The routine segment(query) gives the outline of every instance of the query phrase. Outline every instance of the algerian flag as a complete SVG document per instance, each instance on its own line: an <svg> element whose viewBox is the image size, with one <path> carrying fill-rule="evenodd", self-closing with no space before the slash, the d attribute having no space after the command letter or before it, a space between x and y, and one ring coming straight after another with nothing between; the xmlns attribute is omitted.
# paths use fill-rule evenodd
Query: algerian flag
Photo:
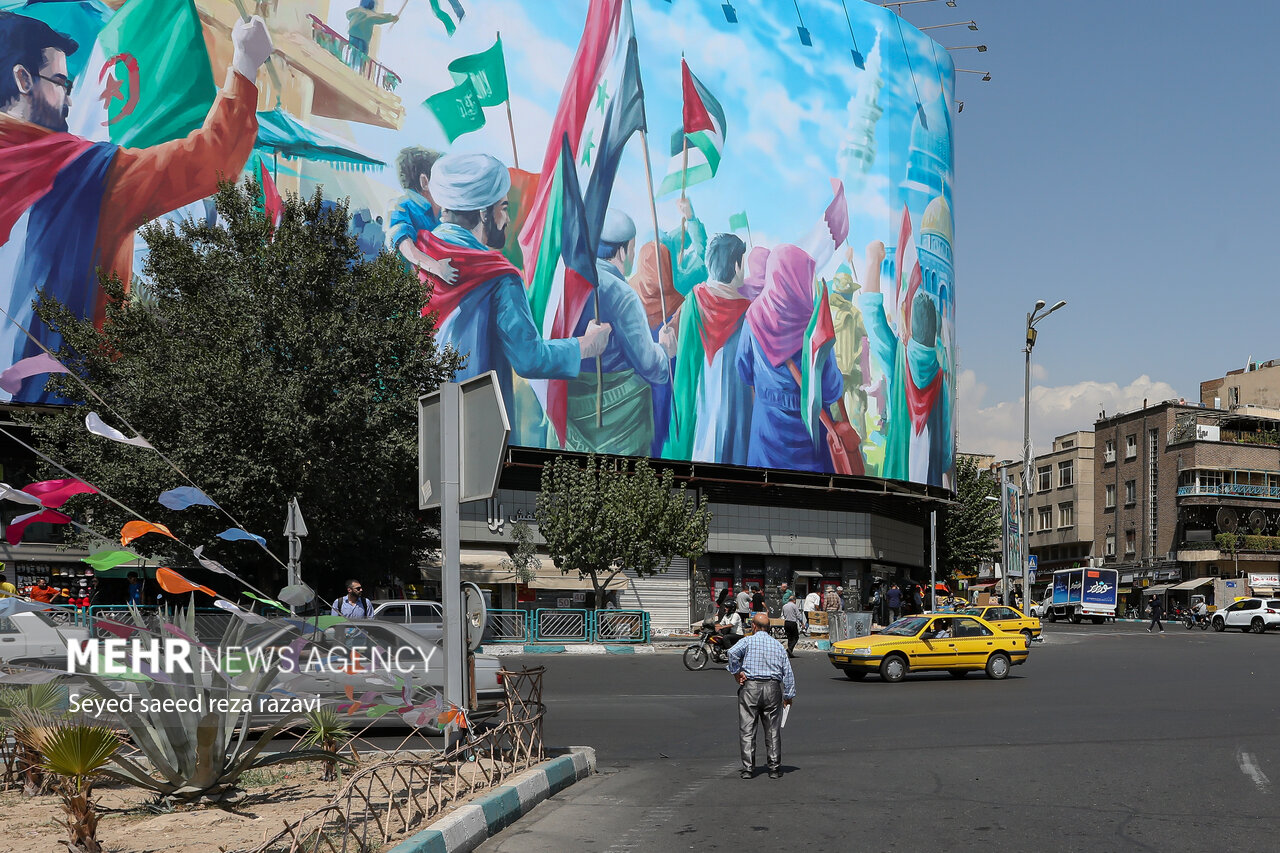
<svg viewBox="0 0 1280 853"><path fill-rule="evenodd" d="M815 445L818 445L820 416L823 407L822 378L825 364L833 349L835 340L834 327L829 305L828 292L825 282L820 281L818 285L820 292L815 299L814 312L804 334L801 355L801 410L806 427Z"/></svg>
<svg viewBox="0 0 1280 853"><path fill-rule="evenodd" d="M93 47L85 73L75 90L69 124L72 132L90 139L111 141L127 147L144 148L184 137L202 125L218 93L194 0L129 0L107 22Z"/></svg>
<svg viewBox="0 0 1280 853"><path fill-rule="evenodd" d="M661 196L711 178L718 171L727 127L723 108L705 86L695 77L682 58L683 126L673 134L671 142L671 163L668 172L656 194ZM688 166L684 166L686 157Z"/></svg>
<svg viewBox="0 0 1280 853"><path fill-rule="evenodd" d="M453 142L462 134L482 128L485 124L485 118L479 96L471 79L467 77L454 87L428 97L423 104L432 112L439 122L449 142Z"/></svg>

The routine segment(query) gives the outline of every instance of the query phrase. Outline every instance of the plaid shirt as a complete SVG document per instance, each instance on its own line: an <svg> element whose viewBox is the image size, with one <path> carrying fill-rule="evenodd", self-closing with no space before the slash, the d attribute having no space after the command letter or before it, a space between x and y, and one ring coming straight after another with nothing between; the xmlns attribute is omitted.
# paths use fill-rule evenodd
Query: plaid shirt
<svg viewBox="0 0 1280 853"><path fill-rule="evenodd" d="M796 690L794 674L783 645L765 631L761 630L735 644L729 651L729 662L726 669L733 674L744 673L750 680L778 680L782 683L784 699L795 698Z"/></svg>

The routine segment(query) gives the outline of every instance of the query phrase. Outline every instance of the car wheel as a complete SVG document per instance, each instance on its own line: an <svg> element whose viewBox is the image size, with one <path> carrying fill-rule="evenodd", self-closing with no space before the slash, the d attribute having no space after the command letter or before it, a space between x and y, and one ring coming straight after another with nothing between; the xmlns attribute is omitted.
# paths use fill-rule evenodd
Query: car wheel
<svg viewBox="0 0 1280 853"><path fill-rule="evenodd" d="M1057 616L1053 611L1049 611L1046 617L1048 621L1052 623L1057 621Z"/></svg>
<svg viewBox="0 0 1280 853"><path fill-rule="evenodd" d="M1008 656L1001 652L996 652L991 655L986 664L985 671L989 678L996 680L1004 679L1008 675L1011 664Z"/></svg>
<svg viewBox="0 0 1280 853"><path fill-rule="evenodd" d="M950 675L955 678L964 678L967 674L969 670L949 670Z"/></svg>
<svg viewBox="0 0 1280 853"><path fill-rule="evenodd" d="M1077 612L1073 612L1070 617L1071 624L1080 624L1082 620L1081 615Z"/></svg>
<svg viewBox="0 0 1280 853"><path fill-rule="evenodd" d="M883 660L880 669L880 674L883 681L890 682L898 682L902 680L908 671L908 665L906 659L900 655L896 654L892 654Z"/></svg>
<svg viewBox="0 0 1280 853"><path fill-rule="evenodd" d="M855 681L861 681L866 678L867 673L861 670L857 670L850 668L845 668L843 671L846 678Z"/></svg>
<svg viewBox="0 0 1280 853"><path fill-rule="evenodd" d="M704 645L695 645L687 648L683 655L683 662L687 669L694 671L703 669L707 664L709 657L708 653Z"/></svg>
<svg viewBox="0 0 1280 853"><path fill-rule="evenodd" d="M1254 633L1261 634L1266 632L1266 626L1264 620L1260 617L1254 617L1251 624L1251 628Z"/></svg>
<svg viewBox="0 0 1280 853"><path fill-rule="evenodd" d="M1029 647L1033 640L1033 635L1031 629L1023 629L1021 632L1023 636L1024 636Z"/></svg>
<svg viewBox="0 0 1280 853"><path fill-rule="evenodd" d="M1100 625L1105 623L1105 617L1099 616L1095 616L1091 618L1094 625Z"/></svg>
<svg viewBox="0 0 1280 853"><path fill-rule="evenodd" d="M1213 629L1217 632L1221 632L1225 630L1225 623L1224 619L1220 618L1213 618L1212 625Z"/></svg>

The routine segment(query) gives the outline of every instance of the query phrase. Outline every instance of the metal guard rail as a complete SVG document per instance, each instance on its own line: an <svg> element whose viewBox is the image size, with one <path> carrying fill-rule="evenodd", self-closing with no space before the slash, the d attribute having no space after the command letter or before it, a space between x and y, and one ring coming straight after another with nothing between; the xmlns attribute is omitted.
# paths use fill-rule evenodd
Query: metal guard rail
<svg viewBox="0 0 1280 853"><path fill-rule="evenodd" d="M621 644L628 643L632 644L647 643L650 638L650 617L646 610L602 610L541 608L533 611L534 640L580 643L604 642Z"/></svg>
<svg viewBox="0 0 1280 853"><path fill-rule="evenodd" d="M529 628L529 612L524 610L490 609L488 613L488 626L486 630L486 642L495 644L508 643L525 643L531 639Z"/></svg>

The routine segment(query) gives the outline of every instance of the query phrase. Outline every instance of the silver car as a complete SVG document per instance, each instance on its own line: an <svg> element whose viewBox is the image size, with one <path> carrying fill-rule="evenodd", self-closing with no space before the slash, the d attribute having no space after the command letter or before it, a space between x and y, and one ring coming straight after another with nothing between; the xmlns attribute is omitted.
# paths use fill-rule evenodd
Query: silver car
<svg viewBox="0 0 1280 853"><path fill-rule="evenodd" d="M375 604L372 618L403 626L407 629L434 643L440 643L443 638L443 611L440 603L432 601L410 600L388 600Z"/></svg>

